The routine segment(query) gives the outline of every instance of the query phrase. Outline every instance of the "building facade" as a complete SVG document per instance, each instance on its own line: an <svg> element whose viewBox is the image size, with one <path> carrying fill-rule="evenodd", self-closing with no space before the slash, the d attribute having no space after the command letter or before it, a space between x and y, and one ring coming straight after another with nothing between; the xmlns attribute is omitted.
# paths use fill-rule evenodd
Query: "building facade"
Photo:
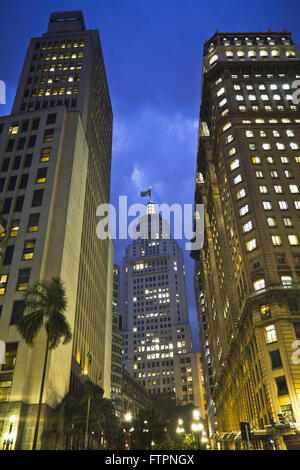
<svg viewBox="0 0 300 470"><path fill-rule="evenodd" d="M200 379L197 366L191 367L195 359L192 344L186 296L185 277L182 251L175 240L164 238L164 230L168 231L168 226L159 214L155 214L155 205L150 201L147 206L147 214L140 218L137 229L140 234L127 248L123 263L122 279L123 283L122 309L123 321L122 330L124 345L124 362L125 366L135 379L149 391L151 395L162 396L167 395L185 404L192 402L200 407L199 399Z"/></svg>
<svg viewBox="0 0 300 470"><path fill-rule="evenodd" d="M113 277L113 287L112 310L112 341L111 364L111 397L114 403L117 416L121 416L122 410L122 355L123 341L120 329L120 267L114 264Z"/></svg>
<svg viewBox="0 0 300 470"><path fill-rule="evenodd" d="M40 37L30 40L11 115L0 118L0 181L2 212L6 230L4 255L1 261L0 308L0 338L7 343L7 360L0 372L0 410L1 434L9 430L9 416L14 415L13 431L16 435L13 448L31 449L46 345L44 330L39 333L34 347L30 349L20 337L15 325L24 290L39 280L48 280L53 276L60 276L65 285L68 304L66 315L71 326L73 337L70 343L49 353L43 400L43 411L39 437L45 428L47 419L69 390L85 377L102 387L108 397L110 393L110 379L106 385L104 369L110 367L111 345L106 349L107 304L112 302L107 300L110 243L96 238L96 208L100 203L109 201L112 127L112 111L98 31L86 31L82 12L63 12L51 14L47 32ZM88 352L93 358L89 361Z"/></svg>
<svg viewBox="0 0 300 470"><path fill-rule="evenodd" d="M299 53L289 33L216 33L204 46L202 97L200 118L195 202L205 204L205 242L201 252L192 254L199 264L197 273L200 277L201 307L205 313L206 332L203 331L203 319L199 322L209 350L212 382L207 383L216 406L219 446L228 447L240 446L240 422L249 422L253 435L253 446L259 448L277 447L281 449L299 447L299 440L294 423L300 423L300 371L295 349L300 333L300 211L300 117L299 108L293 97L293 82L300 78L300 66Z"/></svg>

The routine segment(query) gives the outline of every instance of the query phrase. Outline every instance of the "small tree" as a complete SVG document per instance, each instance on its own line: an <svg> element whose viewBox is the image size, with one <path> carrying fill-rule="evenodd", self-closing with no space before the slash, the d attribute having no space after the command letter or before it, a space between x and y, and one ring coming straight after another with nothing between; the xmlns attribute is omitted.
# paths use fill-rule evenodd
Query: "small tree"
<svg viewBox="0 0 300 470"><path fill-rule="evenodd" d="M64 314L66 310L67 302L64 287L60 277L52 277L50 281L39 282L25 292L24 297L24 303L18 320L16 326L19 332L29 346L33 348L36 337L43 325L46 331L46 347L39 400L37 416L33 441L32 450L36 449L41 412L43 395L48 356L48 351L56 349L62 340L63 344L70 342L72 336L69 324Z"/></svg>

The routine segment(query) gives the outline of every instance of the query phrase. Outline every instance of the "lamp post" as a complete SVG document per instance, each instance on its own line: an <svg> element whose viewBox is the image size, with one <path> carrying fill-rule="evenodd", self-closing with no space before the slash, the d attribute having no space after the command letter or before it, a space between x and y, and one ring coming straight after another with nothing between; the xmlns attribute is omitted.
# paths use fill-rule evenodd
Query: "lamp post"
<svg viewBox="0 0 300 470"><path fill-rule="evenodd" d="M127 450L130 450L130 433L133 432L134 428L130 428L130 425L132 420L132 416L131 412L127 412L124 416L125 421L129 424L128 425L129 430L127 431L128 443ZM125 444L125 449L126 447L126 442Z"/></svg>
<svg viewBox="0 0 300 470"><path fill-rule="evenodd" d="M183 421L182 419L178 419L178 427L177 425L176 431L178 434L186 432L185 431L185 430L182 425L183 425Z"/></svg>
<svg viewBox="0 0 300 470"><path fill-rule="evenodd" d="M198 448L200 443L200 438L199 434L202 430L203 432L203 424L199 422L193 422L192 425L192 429L194 437L196 435L197 437L196 441L197 443Z"/></svg>
<svg viewBox="0 0 300 470"><path fill-rule="evenodd" d="M9 421L10 423L9 432L6 432L3 436L3 450L11 450L13 444L16 437L16 433L12 431L13 427L13 423L15 422L15 416L11 415L13 416L10 416Z"/></svg>

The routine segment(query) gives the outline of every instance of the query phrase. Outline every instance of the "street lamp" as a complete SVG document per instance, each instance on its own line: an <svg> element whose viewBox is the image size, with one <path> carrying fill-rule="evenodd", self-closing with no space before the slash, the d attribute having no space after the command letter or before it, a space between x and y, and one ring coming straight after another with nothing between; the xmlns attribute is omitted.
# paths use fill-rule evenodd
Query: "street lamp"
<svg viewBox="0 0 300 470"><path fill-rule="evenodd" d="M176 429L176 431L179 435L179 433L184 433L185 431L185 429L181 426L183 425L183 421L182 419L178 419L178 425Z"/></svg>
<svg viewBox="0 0 300 470"><path fill-rule="evenodd" d="M125 421L128 423L129 430L127 430L127 438L128 442L125 442L125 448L126 450L130 450L130 433L134 431L134 429L133 427L129 427L132 420L132 416L131 412L127 412L124 416Z"/></svg>
<svg viewBox="0 0 300 470"><path fill-rule="evenodd" d="M204 430L202 429L204 428L202 423L198 422L193 422L191 427L193 432L194 437L196 432L197 439L197 443L199 447L199 439L200 437L198 433L199 433Z"/></svg>
<svg viewBox="0 0 300 470"><path fill-rule="evenodd" d="M10 423L9 432L4 433L3 438L3 450L11 450L13 444L16 437L16 433L12 431L13 425L16 419L14 415L10 416L9 421Z"/></svg>

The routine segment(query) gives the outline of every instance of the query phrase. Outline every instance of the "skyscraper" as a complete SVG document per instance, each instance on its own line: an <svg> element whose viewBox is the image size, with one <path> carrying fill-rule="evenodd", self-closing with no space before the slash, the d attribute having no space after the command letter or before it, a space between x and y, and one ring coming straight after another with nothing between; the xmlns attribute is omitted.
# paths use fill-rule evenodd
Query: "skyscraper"
<svg viewBox="0 0 300 470"><path fill-rule="evenodd" d="M163 238L166 221L162 220L161 216L155 213L155 204L150 201L147 206L147 214L140 218L137 229L141 236L133 241L126 249L122 271L123 292L122 301L124 353L124 362L127 369L152 395L161 396L169 396L185 403L191 402L201 406L199 367L199 353L193 352L187 305L184 268L182 251L175 240Z"/></svg>
<svg viewBox="0 0 300 470"><path fill-rule="evenodd" d="M0 371L0 420L3 420L2 432L9 430L8 416L12 414L16 417L13 427L16 434L16 448L31 448L37 405L40 391L42 366L45 355L45 333L39 333L34 349L30 349L18 335L15 324L24 289L38 281L58 274L64 282L68 301L67 316L73 335L72 342L51 352L49 356L43 400L44 422L71 387L75 386L86 376L103 388L106 396L110 396L110 371L108 383L105 382L104 368L110 370L111 345L106 346L107 307L111 302L107 279L113 251L108 241L99 241L96 236L96 209L99 204L109 201L110 187L112 112L98 30L85 30L82 12L51 13L47 32L40 37L32 39L28 48L11 115L0 118L0 184L3 216L6 226L6 248L1 267L0 301L1 305L0 336L7 344L7 363ZM40 436L44 428L41 423Z"/></svg>
<svg viewBox="0 0 300 470"><path fill-rule="evenodd" d="M112 345L111 368L111 397L114 402L114 405L118 416L120 416L122 409L122 371L123 367L122 360L122 351L123 341L120 329L120 267L114 264L113 275L113 287L112 310Z"/></svg>
<svg viewBox="0 0 300 470"><path fill-rule="evenodd" d="M300 117L299 108L293 97L293 82L300 77L300 56L289 32L217 33L204 44L203 75L195 201L205 204L205 239L203 251L193 255L200 263L198 270L203 297L202 307L204 311L211 368L212 383L208 383L216 406L218 431L226 434L218 437L219 445L230 447L239 446L240 422L249 422L254 434L253 446L257 448L272 446L283 449L299 445L291 423L300 421L300 396L299 367L294 360L295 342L300 336L300 247L300 177ZM284 428L268 428L282 420L281 413L284 419Z"/></svg>

